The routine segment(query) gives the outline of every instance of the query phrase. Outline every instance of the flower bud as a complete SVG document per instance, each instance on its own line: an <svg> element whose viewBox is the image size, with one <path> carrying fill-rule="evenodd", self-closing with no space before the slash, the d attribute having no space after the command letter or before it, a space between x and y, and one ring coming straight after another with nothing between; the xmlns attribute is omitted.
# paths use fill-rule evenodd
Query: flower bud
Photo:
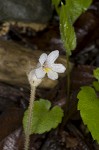
<svg viewBox="0 0 99 150"><path fill-rule="evenodd" d="M42 79L38 79L35 74L35 70L31 70L28 74L28 79L31 86L33 86L37 87L42 81Z"/></svg>

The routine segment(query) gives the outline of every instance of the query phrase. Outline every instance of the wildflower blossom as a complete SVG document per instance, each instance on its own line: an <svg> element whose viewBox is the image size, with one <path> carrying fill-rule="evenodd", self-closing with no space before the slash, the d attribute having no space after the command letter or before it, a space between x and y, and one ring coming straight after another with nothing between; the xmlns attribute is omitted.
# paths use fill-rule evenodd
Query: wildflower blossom
<svg viewBox="0 0 99 150"><path fill-rule="evenodd" d="M48 55L45 53L42 54L39 59L39 63L36 69L35 70L36 77L39 79L42 79L47 73L48 78L52 79L53 80L59 79L58 78L58 73L62 73L65 72L66 69L64 65L60 64L56 64L54 63L56 59L57 59L59 55L59 51L58 50L54 50L56 51L53 51Z"/></svg>

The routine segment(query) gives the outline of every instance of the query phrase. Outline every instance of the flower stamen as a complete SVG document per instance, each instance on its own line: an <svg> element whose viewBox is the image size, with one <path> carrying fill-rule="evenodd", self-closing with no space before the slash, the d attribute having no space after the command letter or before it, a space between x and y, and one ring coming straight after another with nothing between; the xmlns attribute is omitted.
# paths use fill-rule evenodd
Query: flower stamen
<svg viewBox="0 0 99 150"><path fill-rule="evenodd" d="M53 51L48 55L45 53L42 54L39 59L39 66L38 66L36 70L35 68L35 74L38 79L40 79L44 78L47 73L48 78L52 79L53 80L59 79L58 78L58 73L62 73L65 72L66 69L64 65L60 64L58 64L54 63L56 59L57 59L59 55L59 51L58 50L54 50L56 51Z"/></svg>
<svg viewBox="0 0 99 150"><path fill-rule="evenodd" d="M50 68L43 68L43 70L47 73L53 69Z"/></svg>

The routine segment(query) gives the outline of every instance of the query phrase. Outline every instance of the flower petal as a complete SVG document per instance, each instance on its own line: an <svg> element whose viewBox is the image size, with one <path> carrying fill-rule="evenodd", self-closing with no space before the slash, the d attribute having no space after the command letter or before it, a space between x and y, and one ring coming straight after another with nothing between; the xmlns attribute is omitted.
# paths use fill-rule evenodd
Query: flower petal
<svg viewBox="0 0 99 150"><path fill-rule="evenodd" d="M52 70L56 72L61 73L65 72L66 69L64 65L60 64L52 64L51 67Z"/></svg>
<svg viewBox="0 0 99 150"><path fill-rule="evenodd" d="M52 51L48 56L47 59L47 63L50 64L54 63L56 59L57 59L59 55L59 51L58 50L54 50L56 51Z"/></svg>
<svg viewBox="0 0 99 150"><path fill-rule="evenodd" d="M41 64L42 65L43 65L47 58L47 54L45 53L44 53L40 56L39 61Z"/></svg>
<svg viewBox="0 0 99 150"><path fill-rule="evenodd" d="M53 80L59 79L58 78L58 73L57 73L53 71L50 71L47 73L48 77L49 78Z"/></svg>
<svg viewBox="0 0 99 150"><path fill-rule="evenodd" d="M46 74L43 70L41 66L40 68L35 69L35 74L38 79L42 79L45 75Z"/></svg>

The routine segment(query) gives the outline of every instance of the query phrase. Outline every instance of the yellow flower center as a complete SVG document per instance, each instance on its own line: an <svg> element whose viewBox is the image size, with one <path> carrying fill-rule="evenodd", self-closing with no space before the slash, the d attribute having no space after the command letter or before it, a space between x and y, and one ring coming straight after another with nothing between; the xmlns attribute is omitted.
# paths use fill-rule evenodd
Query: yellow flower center
<svg viewBox="0 0 99 150"><path fill-rule="evenodd" d="M46 68L48 67L42 69L47 73L52 70L50 69L52 68Z"/></svg>

